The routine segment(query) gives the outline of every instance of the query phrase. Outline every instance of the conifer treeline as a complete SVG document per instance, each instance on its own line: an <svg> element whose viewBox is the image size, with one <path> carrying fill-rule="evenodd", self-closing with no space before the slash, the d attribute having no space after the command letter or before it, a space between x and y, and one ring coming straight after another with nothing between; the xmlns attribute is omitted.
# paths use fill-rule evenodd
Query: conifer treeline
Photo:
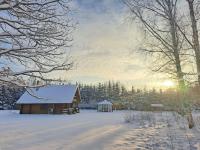
<svg viewBox="0 0 200 150"><path fill-rule="evenodd" d="M135 89L133 85L132 88L128 90L124 85L119 82L111 81L107 81L109 82L99 83L95 85L89 84L91 85L85 84L78 84L80 88L81 96L81 103L84 104L95 104L100 101L105 100L109 100L115 103L116 104L121 104L127 108L132 104L133 108L139 110L149 110L150 105L154 103L160 103L164 105L166 110L176 109L178 107L177 94L178 94L175 88L168 89L164 89L166 90L151 88L153 89L147 90L146 88L140 89ZM187 94L188 99L190 99L193 104L196 105L200 106L200 102L195 100L200 98L199 88L198 86L194 86L192 87L188 87Z"/></svg>
<svg viewBox="0 0 200 150"><path fill-rule="evenodd" d="M85 84L79 84L80 89L81 91L81 95L82 103L95 103L106 99L108 100L115 101L119 101L123 99L125 97L132 95L136 93L139 93L143 91L139 89L135 90L133 86L132 86L131 90L128 90L124 85L119 82L111 81L107 81L109 82L99 83L95 85L89 84L91 85Z"/></svg>

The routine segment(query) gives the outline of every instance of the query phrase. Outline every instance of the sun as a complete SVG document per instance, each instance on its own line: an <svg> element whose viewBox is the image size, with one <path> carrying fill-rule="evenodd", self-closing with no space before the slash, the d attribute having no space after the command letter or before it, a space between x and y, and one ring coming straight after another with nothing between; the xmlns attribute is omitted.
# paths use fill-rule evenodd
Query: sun
<svg viewBox="0 0 200 150"><path fill-rule="evenodd" d="M165 81L161 84L165 87L169 87L167 88L171 87L174 87L175 85L175 83L174 82L170 80L167 80Z"/></svg>

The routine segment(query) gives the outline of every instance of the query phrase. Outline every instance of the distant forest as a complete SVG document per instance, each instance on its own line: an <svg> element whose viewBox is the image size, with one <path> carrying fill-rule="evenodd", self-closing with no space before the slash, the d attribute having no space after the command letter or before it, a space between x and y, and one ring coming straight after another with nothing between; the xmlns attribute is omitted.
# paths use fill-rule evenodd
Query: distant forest
<svg viewBox="0 0 200 150"><path fill-rule="evenodd" d="M81 84L79 84L80 92L81 90L81 95L82 103L95 103L107 99L105 100L116 101L123 101L132 99L134 95L135 96L137 95L141 96L146 94L151 95L151 94L156 95L162 94L164 92L160 89L161 90L157 90L154 88L150 89L152 90L142 89L135 89L133 85L129 91L124 85L119 82L111 81L109 81L104 83L99 83L95 85Z"/></svg>
<svg viewBox="0 0 200 150"><path fill-rule="evenodd" d="M98 102L104 100L109 100L114 103L117 108L122 109L126 109L130 107L133 109L142 110L151 110L150 105L154 103L159 104L157 103L161 104L160 103L164 105L166 110L169 110L178 109L178 95L179 93L175 89L169 89L165 90L152 88L153 89L148 90L145 88L141 89L137 89L133 86L128 90L124 85L119 82L111 81L107 81L109 82L99 83L94 85L84 84L78 84L80 88L81 96L81 104L87 104L93 106ZM194 104L194 106L200 106L199 103L199 97L200 97L197 86L193 86L188 88L187 92L188 98L187 103L189 103L184 105Z"/></svg>
<svg viewBox="0 0 200 150"><path fill-rule="evenodd" d="M90 103L97 102L107 99L105 100L109 100L116 101L121 99L128 94L132 94L136 93L136 91L133 86L131 91L128 91L126 87L119 82L109 81L104 83L99 83L95 85L83 84L79 84L79 87L81 91L81 98L83 103Z"/></svg>

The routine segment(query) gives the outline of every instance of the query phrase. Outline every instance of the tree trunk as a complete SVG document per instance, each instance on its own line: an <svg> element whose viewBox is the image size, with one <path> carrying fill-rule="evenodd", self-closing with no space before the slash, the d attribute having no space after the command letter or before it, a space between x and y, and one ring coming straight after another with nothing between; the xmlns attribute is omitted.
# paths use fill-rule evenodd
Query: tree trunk
<svg viewBox="0 0 200 150"><path fill-rule="evenodd" d="M171 35L172 37L173 51L175 59L176 71L178 80L179 88L179 93L180 91L181 95L185 95L186 86L185 85L185 84L183 76L184 77L182 70L180 57L179 53L180 53L178 46L177 33L177 29L175 17L174 15L177 15L170 13L173 11L168 11L170 12L169 16L170 28ZM187 117L188 121L188 125L190 129L194 127L194 123L192 114L190 111ZM178 98L180 101L181 104L182 102L183 97L178 96ZM168 5L169 9L171 9L170 4Z"/></svg>
<svg viewBox="0 0 200 150"><path fill-rule="evenodd" d="M200 84L200 50L199 39L198 35L197 22L195 17L194 8L194 0L187 0L189 7L191 21L192 25L193 37L193 48L195 52L196 63L197 69L198 81L199 86Z"/></svg>
<svg viewBox="0 0 200 150"><path fill-rule="evenodd" d="M171 7L171 3L170 2L166 3L168 4L169 13L169 17L170 31L172 42L173 52L175 60L176 71L179 87L180 91L181 90L185 89L185 83L183 78L183 74L181 65L180 54L179 56L180 51L178 47L178 41L177 37L178 38L177 32L176 19L175 21L176 17L175 14L171 13L173 12Z"/></svg>
<svg viewBox="0 0 200 150"><path fill-rule="evenodd" d="M178 54L177 56L175 55L176 56L175 61L176 59L176 67L177 73L178 83L178 87L179 85L178 89L184 92L185 90L185 84L184 80L181 66L180 62L180 58Z"/></svg>

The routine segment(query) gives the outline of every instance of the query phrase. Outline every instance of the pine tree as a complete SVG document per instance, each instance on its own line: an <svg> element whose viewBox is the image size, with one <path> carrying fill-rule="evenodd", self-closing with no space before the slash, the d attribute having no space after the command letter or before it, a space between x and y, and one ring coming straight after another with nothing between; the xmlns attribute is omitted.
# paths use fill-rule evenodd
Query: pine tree
<svg viewBox="0 0 200 150"><path fill-rule="evenodd" d="M108 90L107 88L108 92L108 97L111 98L112 96L112 88L111 81L109 81L108 84Z"/></svg>
<svg viewBox="0 0 200 150"><path fill-rule="evenodd" d="M133 94L137 93L136 92L134 88L134 86L132 86L131 93Z"/></svg>
<svg viewBox="0 0 200 150"><path fill-rule="evenodd" d="M127 95L127 91L125 87L125 86L122 85L121 88L121 95L123 96Z"/></svg>

